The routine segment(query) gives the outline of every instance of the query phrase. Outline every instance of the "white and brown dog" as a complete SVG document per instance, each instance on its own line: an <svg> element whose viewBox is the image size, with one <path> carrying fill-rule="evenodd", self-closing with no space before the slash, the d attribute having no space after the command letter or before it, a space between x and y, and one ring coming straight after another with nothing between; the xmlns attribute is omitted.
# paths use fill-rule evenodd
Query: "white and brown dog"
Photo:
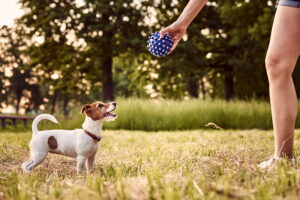
<svg viewBox="0 0 300 200"><path fill-rule="evenodd" d="M49 152L51 153L60 154L76 158L77 160L77 173L82 173L84 169L84 165L86 162L86 168L88 173L92 172L96 154L98 147L98 143L101 139L101 133L103 122L115 120L118 114L112 113L116 108L116 103L111 103L107 104L100 102L94 102L96 103L84 105L80 113L86 113L86 117L81 129L69 130L53 130L39 131L37 128L38 123L43 119L47 119L55 123L58 123L54 116L47 114L41 114L34 119L32 126L33 135L30 144L30 159L22 164L23 172L31 172L36 166L43 162Z"/></svg>

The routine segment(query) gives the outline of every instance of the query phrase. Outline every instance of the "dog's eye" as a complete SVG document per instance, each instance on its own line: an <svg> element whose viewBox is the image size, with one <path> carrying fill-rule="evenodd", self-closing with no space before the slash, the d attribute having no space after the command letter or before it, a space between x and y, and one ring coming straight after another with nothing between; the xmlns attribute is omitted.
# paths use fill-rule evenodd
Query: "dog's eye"
<svg viewBox="0 0 300 200"><path fill-rule="evenodd" d="M98 104L98 108L102 108L104 105L102 104Z"/></svg>

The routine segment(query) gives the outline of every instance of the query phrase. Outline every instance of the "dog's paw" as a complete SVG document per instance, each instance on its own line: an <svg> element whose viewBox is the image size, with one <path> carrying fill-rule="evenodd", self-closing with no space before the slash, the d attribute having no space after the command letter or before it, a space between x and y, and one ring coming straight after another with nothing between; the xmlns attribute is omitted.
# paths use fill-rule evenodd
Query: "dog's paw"
<svg viewBox="0 0 300 200"><path fill-rule="evenodd" d="M30 165L32 161L30 160L28 161L27 161L22 164L22 168L24 173L30 173L32 171L30 167L29 169L29 165Z"/></svg>

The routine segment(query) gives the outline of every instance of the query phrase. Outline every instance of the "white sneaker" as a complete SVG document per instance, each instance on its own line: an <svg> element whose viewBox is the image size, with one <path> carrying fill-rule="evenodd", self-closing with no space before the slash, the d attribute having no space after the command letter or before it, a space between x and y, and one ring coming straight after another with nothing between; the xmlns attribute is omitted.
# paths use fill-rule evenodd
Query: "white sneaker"
<svg viewBox="0 0 300 200"><path fill-rule="evenodd" d="M296 162L295 158L287 159L281 157L275 156L273 157L268 160L262 162L257 166L261 169L264 169L271 168L275 167L277 164L278 163L286 160L292 163L295 163Z"/></svg>

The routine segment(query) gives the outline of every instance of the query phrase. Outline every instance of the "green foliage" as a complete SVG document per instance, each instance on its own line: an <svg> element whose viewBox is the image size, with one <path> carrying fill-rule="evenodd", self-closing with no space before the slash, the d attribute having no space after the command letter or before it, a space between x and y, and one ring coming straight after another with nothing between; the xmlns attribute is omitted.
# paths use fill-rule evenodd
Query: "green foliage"
<svg viewBox="0 0 300 200"><path fill-rule="evenodd" d="M128 53L124 53L114 58L113 63L114 74L115 88L115 93L117 97L124 97L128 98L130 97L147 98L150 96L147 92L144 87L147 85L152 85L155 80L148 74L151 72L151 68L145 67L144 65L140 65L140 63L150 58L150 56L146 54L136 55L138 56L133 57Z"/></svg>
<svg viewBox="0 0 300 200"><path fill-rule="evenodd" d="M79 25L75 28L77 37L83 39L86 43L86 48L84 49L85 61L84 66L88 66L87 78L93 83L102 83L102 94L101 96L103 100L110 100L114 98L114 89L122 89L122 83L118 84L119 79L115 80L116 84L114 84L113 75L112 73L118 73L118 70L113 70L112 67L116 66L114 58L122 58L126 54L130 60L135 60L135 56L140 53L145 52L144 42L146 39L146 34L148 31L148 27L144 22L148 7L151 1L135 1L129 0L125 1L121 0L117 1L112 1L108 0L98 1L86 0L84 5L78 8L78 14L81 15ZM131 65L123 66L122 71L127 74L131 73ZM129 81L126 75L122 77L124 82ZM121 91L125 93L129 92Z"/></svg>
<svg viewBox="0 0 300 200"><path fill-rule="evenodd" d="M83 101L82 95L89 95L104 99L110 99L114 96L113 91L112 69L113 59L125 54L134 60L134 55L145 51L144 42L148 26L143 22L150 2L146 1L92 1L86 0L81 4L73 0L55 1L56 0L42 1L21 0L20 2L27 11L18 21L18 26L24 27L25 31L18 33L31 41L28 45L25 52L31 59L27 64L28 68L32 69L38 74L43 85L44 96L48 99L49 103L52 107L50 111L54 113L57 102L62 101L63 109L67 111L67 107L71 100ZM126 66L121 70L130 74L130 66ZM129 77L123 77L124 80Z"/></svg>

